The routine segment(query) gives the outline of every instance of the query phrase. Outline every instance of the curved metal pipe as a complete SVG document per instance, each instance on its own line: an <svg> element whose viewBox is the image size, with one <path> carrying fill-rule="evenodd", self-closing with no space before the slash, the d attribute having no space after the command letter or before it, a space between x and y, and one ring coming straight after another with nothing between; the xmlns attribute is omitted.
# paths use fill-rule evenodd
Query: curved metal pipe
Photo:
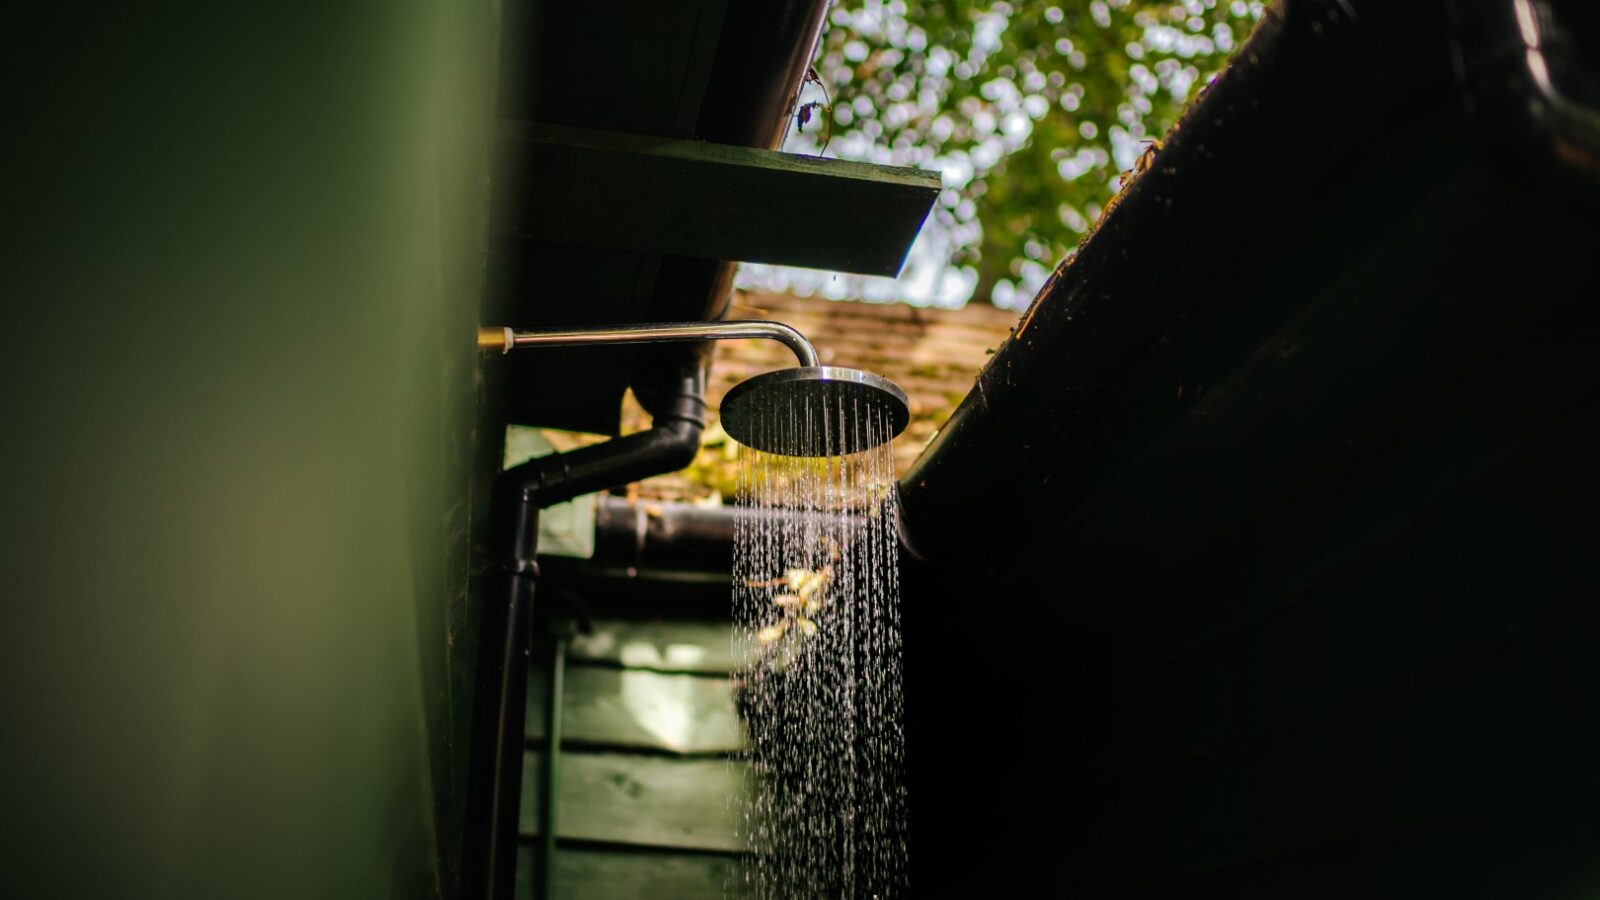
<svg viewBox="0 0 1600 900"><path fill-rule="evenodd" d="M529 331L518 331L513 328L478 328L478 349L498 349L503 355L520 348L577 348L594 344L669 344L687 341L730 341L752 338L756 340L777 341L793 351L801 365L822 365L815 349L800 331L781 322L767 322L758 319L735 322L647 322L640 325L599 325L583 328L541 328Z"/></svg>
<svg viewBox="0 0 1600 900"><path fill-rule="evenodd" d="M769 339L782 343L794 353L802 367L820 367L820 360L812 344L795 328L777 321L742 320L726 322L647 323L634 325L586 327L519 331L510 328L483 328L479 330L478 346L482 349L499 349L505 354L516 348L600 345L623 343L664 343L738 339Z"/></svg>

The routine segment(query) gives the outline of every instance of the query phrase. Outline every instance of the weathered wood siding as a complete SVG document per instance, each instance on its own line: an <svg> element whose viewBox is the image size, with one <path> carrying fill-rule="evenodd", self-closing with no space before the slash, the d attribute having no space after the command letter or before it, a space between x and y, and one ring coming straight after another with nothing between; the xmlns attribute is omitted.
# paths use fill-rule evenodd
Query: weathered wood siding
<svg viewBox="0 0 1600 900"><path fill-rule="evenodd" d="M563 850L557 858L554 885L556 896L600 900L639 900L646 897L664 900L722 900L727 896L736 896L739 874L734 860L726 855L650 851L594 850L573 848ZM534 897L533 879L537 871L537 852L529 846L519 855L517 897Z"/></svg>
<svg viewBox="0 0 1600 900"><path fill-rule="evenodd" d="M743 737L726 676L666 674L645 670L608 668L570 663L565 684L563 735L566 744L628 748L680 753L730 753L743 748ZM547 673L541 670L531 678L527 737L541 741L546 737Z"/></svg>
<svg viewBox="0 0 1600 900"><path fill-rule="evenodd" d="M734 896L740 801L748 770L738 755L744 743L728 676L734 662L728 622L599 621L592 634L572 640L565 673L554 895L563 898L661 897L688 898ZM549 661L536 661L530 680L526 754L520 831L526 846L519 860L519 876L529 897L541 862L543 780L547 753Z"/></svg>
<svg viewBox="0 0 1600 900"><path fill-rule="evenodd" d="M558 838L572 840L730 852L739 849L736 822L744 769L742 763L721 759L677 759L625 753L564 752L559 793ZM544 754L530 751L525 757L524 786L520 833L529 837L540 834L540 777Z"/></svg>

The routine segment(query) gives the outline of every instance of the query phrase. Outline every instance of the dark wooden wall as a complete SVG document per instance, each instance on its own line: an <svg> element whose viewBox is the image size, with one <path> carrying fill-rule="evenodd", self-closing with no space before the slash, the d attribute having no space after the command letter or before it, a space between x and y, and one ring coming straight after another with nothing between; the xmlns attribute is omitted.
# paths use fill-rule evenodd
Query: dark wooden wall
<svg viewBox="0 0 1600 900"><path fill-rule="evenodd" d="M905 611L915 883L973 895L1112 897L1574 897L1600 892L1600 520L1600 305L1600 154L1534 92L1510 3L1370 4L1282 2L1030 314L1026 337L1010 340L904 485L908 528L933 558L906 571ZM995 736L1008 748L1003 766L989 752Z"/></svg>
<svg viewBox="0 0 1600 900"><path fill-rule="evenodd" d="M958 581L924 572L907 588L914 860L923 882L938 875L967 890L1059 888L1079 896L1178 897L1586 897L1600 886L1600 675L1596 505L1594 417L1600 410L1593 401L1574 406L1528 445L1418 515L1369 521L1383 539L1366 547L1330 540L1301 578L1279 577L1254 586L1199 567L1158 594L1119 589L1118 559L1102 567L1073 554L990 580ZM996 768L969 736L999 733L1013 748L1008 766ZM1004 663L980 666L959 663L997 645L1008 648ZM1287 561L1282 544L1261 536L1262 564Z"/></svg>

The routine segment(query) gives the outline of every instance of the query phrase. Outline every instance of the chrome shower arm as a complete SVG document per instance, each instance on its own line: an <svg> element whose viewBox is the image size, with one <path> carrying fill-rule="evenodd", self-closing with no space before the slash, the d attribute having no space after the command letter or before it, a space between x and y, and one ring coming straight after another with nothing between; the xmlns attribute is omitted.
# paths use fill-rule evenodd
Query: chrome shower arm
<svg viewBox="0 0 1600 900"><path fill-rule="evenodd" d="M707 340L752 339L770 339L782 343L794 353L802 367L820 367L819 357L810 342L795 328L777 321L740 320L724 322L649 323L645 324L518 331L511 328L480 328L478 344L481 349L499 349L503 354L517 348L576 346L628 343L662 343Z"/></svg>

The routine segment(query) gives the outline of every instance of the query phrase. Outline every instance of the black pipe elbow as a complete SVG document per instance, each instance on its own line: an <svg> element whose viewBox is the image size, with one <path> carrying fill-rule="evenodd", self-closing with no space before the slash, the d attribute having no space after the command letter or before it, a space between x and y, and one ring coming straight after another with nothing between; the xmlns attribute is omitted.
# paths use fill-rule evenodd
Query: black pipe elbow
<svg viewBox="0 0 1600 900"><path fill-rule="evenodd" d="M590 493L688 467L697 455L705 424L705 400L706 364L703 355L691 352L676 355L669 377L635 385L635 393L652 417L650 429L601 444L538 458L506 471L501 477L516 496L517 504L543 508Z"/></svg>

